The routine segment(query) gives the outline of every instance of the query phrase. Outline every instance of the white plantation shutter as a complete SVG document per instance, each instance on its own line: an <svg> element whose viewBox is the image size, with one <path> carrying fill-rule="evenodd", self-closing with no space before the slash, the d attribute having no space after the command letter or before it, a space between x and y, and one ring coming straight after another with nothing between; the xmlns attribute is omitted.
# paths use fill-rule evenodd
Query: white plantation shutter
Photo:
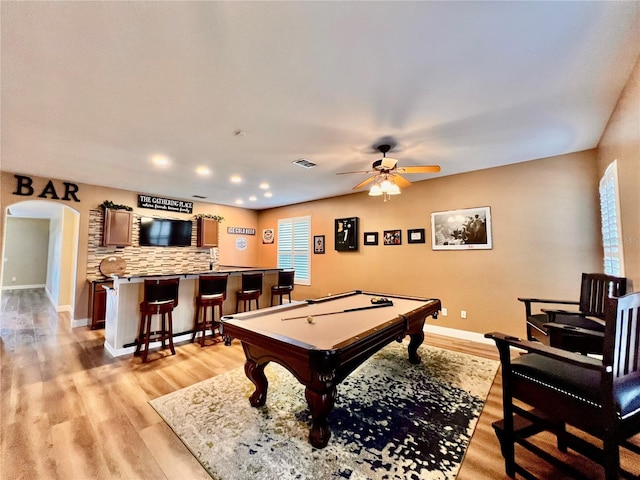
<svg viewBox="0 0 640 480"><path fill-rule="evenodd" d="M624 267L619 205L617 161L613 161L607 168L600 182L599 190L600 194L600 203L603 247L604 251L604 273L617 276L624 276Z"/></svg>
<svg viewBox="0 0 640 480"><path fill-rule="evenodd" d="M293 268L295 271L295 284L310 285L310 256L311 248L310 229L311 217L307 216L278 220L277 257L278 268Z"/></svg>

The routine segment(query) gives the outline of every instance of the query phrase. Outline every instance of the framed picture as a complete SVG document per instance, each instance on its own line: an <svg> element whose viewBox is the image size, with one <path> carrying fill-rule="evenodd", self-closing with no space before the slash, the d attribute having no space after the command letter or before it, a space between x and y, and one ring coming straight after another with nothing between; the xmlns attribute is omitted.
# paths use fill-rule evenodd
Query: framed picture
<svg viewBox="0 0 640 480"><path fill-rule="evenodd" d="M421 243L425 243L425 229L409 229L407 232L407 242L410 244Z"/></svg>
<svg viewBox="0 0 640 480"><path fill-rule="evenodd" d="M314 254L324 254L325 252L325 236L323 235L317 235L315 236L314 237Z"/></svg>
<svg viewBox="0 0 640 480"><path fill-rule="evenodd" d="M274 230L272 229L264 229L263 232L262 238L263 244L273 244L274 242Z"/></svg>
<svg viewBox="0 0 640 480"><path fill-rule="evenodd" d="M402 245L402 237L401 230L388 230L384 231L383 238L383 245Z"/></svg>
<svg viewBox="0 0 640 480"><path fill-rule="evenodd" d="M431 213L432 250L459 250L482 249L492 249L491 218L490 207L471 208Z"/></svg>
<svg viewBox="0 0 640 480"><path fill-rule="evenodd" d="M378 232L365 232L364 235L364 245L378 245Z"/></svg>
<svg viewBox="0 0 640 480"><path fill-rule="evenodd" d="M349 218L335 219L335 250L340 251L354 251L358 250L358 217L351 217Z"/></svg>

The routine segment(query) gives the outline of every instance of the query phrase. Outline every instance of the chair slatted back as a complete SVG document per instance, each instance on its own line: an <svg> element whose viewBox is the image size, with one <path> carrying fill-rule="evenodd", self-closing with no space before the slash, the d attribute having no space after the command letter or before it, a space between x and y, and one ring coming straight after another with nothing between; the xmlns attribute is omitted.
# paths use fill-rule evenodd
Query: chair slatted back
<svg viewBox="0 0 640 480"><path fill-rule="evenodd" d="M640 371L640 292L626 295L610 301L607 312L603 357L603 364L612 367L613 378L619 378Z"/></svg>
<svg viewBox="0 0 640 480"><path fill-rule="evenodd" d="M622 278L604 274L594 273L583 273L582 278L579 309L583 314L604 319L607 305L610 297L618 297L623 296L626 292L626 278Z"/></svg>

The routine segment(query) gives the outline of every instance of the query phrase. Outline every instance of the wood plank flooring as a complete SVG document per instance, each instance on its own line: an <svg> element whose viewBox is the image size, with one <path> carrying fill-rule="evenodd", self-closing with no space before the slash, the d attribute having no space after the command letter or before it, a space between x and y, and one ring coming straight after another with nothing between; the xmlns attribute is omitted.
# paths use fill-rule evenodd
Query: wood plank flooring
<svg viewBox="0 0 640 480"><path fill-rule="evenodd" d="M177 345L175 357L165 352L150 352L150 363L141 364L140 359L129 356L113 359L103 349L103 330L92 331L85 327L70 329L68 313L57 314L41 289L3 291L0 318L0 479L210 479L207 473L149 405L149 400L243 365L245 357L237 340L228 348L222 342L202 347L189 343ZM491 423L501 417L501 380L497 376L458 476L458 480L506 479L502 457ZM496 359L498 354L493 346L427 334L426 342L443 348ZM542 479L567 479L546 463L518 448L517 459ZM570 462L585 471L587 478L602 479L601 469L576 455L568 454ZM541 436L539 443L553 449L553 439ZM639 459L624 457L627 464Z"/></svg>

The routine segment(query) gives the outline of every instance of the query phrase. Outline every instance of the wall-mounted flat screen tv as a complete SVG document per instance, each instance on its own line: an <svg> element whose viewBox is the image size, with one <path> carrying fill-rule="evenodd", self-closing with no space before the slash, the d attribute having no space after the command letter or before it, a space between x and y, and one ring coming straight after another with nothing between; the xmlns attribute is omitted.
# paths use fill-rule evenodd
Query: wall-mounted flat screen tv
<svg viewBox="0 0 640 480"><path fill-rule="evenodd" d="M191 246L192 222L189 220L181 220L141 217L140 222L139 242L140 246Z"/></svg>

